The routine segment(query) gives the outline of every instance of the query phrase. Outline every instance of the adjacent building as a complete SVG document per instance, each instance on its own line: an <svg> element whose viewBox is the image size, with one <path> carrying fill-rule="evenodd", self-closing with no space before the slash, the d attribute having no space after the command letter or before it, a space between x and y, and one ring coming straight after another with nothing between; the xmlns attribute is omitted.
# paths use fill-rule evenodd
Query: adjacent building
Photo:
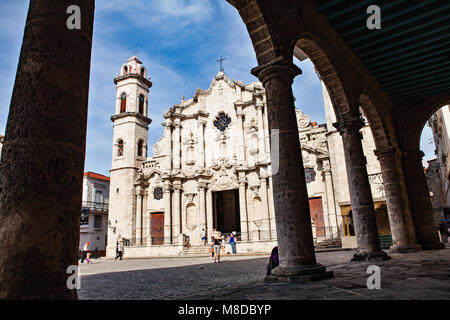
<svg viewBox="0 0 450 320"><path fill-rule="evenodd" d="M449 181L450 175L450 161L449 157L450 153L450 106L448 105L440 109L430 117L428 123L431 128L435 145L435 151L436 159L428 161L429 165L426 172L427 180L429 188L432 193L432 200L435 213L435 217L437 220L444 219L450 219L450 185Z"/></svg>
<svg viewBox="0 0 450 320"><path fill-rule="evenodd" d="M106 252L108 225L109 190L110 186L110 178L100 174L92 172L85 172L83 178L82 207L80 229L80 249L87 242L91 243L89 247L91 251L95 251L96 248L99 256L104 256Z"/></svg>

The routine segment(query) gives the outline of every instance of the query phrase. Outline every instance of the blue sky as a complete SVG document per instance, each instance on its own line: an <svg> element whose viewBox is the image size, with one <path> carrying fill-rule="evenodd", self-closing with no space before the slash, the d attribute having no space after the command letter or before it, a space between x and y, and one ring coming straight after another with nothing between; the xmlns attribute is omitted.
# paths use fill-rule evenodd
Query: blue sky
<svg viewBox="0 0 450 320"><path fill-rule="evenodd" d="M210 83L219 70L216 60L221 56L225 57L225 72L229 78L249 83L258 80L250 74L250 69L257 65L253 49L246 29L236 10L225 1L209 0L96 0L96 7L91 72L85 171L92 171L108 175L111 162L112 134L112 123L110 119L115 107L115 87L113 81L121 66L137 50L137 55L143 62L153 83L150 93L149 114L153 121L149 130L149 151L164 131L161 125L163 112L180 100L181 96L191 98L197 88L208 88ZM4 134L29 1L25 0L1 0L0 5L0 67L2 74L0 81L0 133ZM301 109L314 121L325 123L325 117L320 83L314 71L312 64L309 60L298 64L304 73L295 79L293 87L297 107ZM422 149L426 154L425 159L433 157L434 145L429 143L432 132L427 127L422 139Z"/></svg>

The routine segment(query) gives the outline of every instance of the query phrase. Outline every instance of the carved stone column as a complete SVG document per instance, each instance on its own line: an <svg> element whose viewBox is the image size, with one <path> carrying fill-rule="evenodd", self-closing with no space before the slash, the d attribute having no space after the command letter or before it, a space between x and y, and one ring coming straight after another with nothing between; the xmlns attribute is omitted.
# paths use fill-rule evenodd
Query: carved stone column
<svg viewBox="0 0 450 320"><path fill-rule="evenodd" d="M169 171L173 169L173 163L172 136L172 128L173 126L169 119L168 118L164 124L164 125L166 128L167 134L168 148L168 153L167 155L170 160L168 164L168 167Z"/></svg>
<svg viewBox="0 0 450 320"><path fill-rule="evenodd" d="M332 178L330 165L328 160L324 160L323 162L322 173L325 183L328 214L329 228L331 229L327 233L327 238L329 234L333 238L338 236L338 224L336 212L334 193Z"/></svg>
<svg viewBox="0 0 450 320"><path fill-rule="evenodd" d="M352 261L369 260L385 260L391 258L381 249L378 235L378 231L371 189L368 177L366 165L366 159L363 152L360 130L364 125L363 121L358 117L353 117L334 124L342 136L343 142L351 205L355 227L355 232L357 240L357 251L353 256Z"/></svg>
<svg viewBox="0 0 450 320"><path fill-rule="evenodd" d="M206 197L207 204L206 208L207 214L207 230L206 228L207 241L209 244L210 240L210 234L213 227L213 199L212 192L209 186L208 187Z"/></svg>
<svg viewBox="0 0 450 320"><path fill-rule="evenodd" d="M202 182L201 181L198 185L199 197L199 215L200 213L199 220L199 231L203 230L204 228L206 232L206 202L205 193L206 183Z"/></svg>
<svg viewBox="0 0 450 320"><path fill-rule="evenodd" d="M8 117L1 160L0 191L0 299L77 299L77 291L68 289L66 282L69 276L66 272L69 266L78 264L77 260L80 232L80 211L82 199L82 180L85 155L87 114L94 8L95 1L82 1L62 0L58 1L30 0L22 45ZM81 30L66 28L67 8L76 3L81 9Z"/></svg>
<svg viewBox="0 0 450 320"><path fill-rule="evenodd" d="M235 106L237 110L238 126L238 132L237 134L239 135L238 142L238 150L237 159L239 164L243 164L246 160L245 143L244 139L245 139L244 135L243 120L243 115L244 115L242 111L243 106L243 102L238 101L240 102L235 102Z"/></svg>
<svg viewBox="0 0 450 320"><path fill-rule="evenodd" d="M389 219L389 223L393 241L392 251L404 253L418 250L421 248L417 243L413 220L412 220L409 201L405 184L400 182L404 180L401 162L401 153L394 147L388 147L381 150L375 150L374 152L380 163L386 200Z"/></svg>
<svg viewBox="0 0 450 320"><path fill-rule="evenodd" d="M248 217L246 201L246 178L244 177L240 177L239 180L239 201L241 230L241 240L249 240Z"/></svg>
<svg viewBox="0 0 450 320"><path fill-rule="evenodd" d="M434 214L428 187L425 176L422 162L423 152L419 151L403 151L403 166L407 190L410 203L412 216L418 241L423 250L432 250L445 248L445 245L440 241L436 224L434 220Z"/></svg>
<svg viewBox="0 0 450 320"><path fill-rule="evenodd" d="M173 161L174 171L180 171L181 167L181 160L180 156L181 150L180 138L181 132L181 125L179 120L178 118L174 124L173 145Z"/></svg>
<svg viewBox="0 0 450 320"><path fill-rule="evenodd" d="M263 219L262 228L262 238L263 240L270 239L270 218L268 206L269 206L268 202L267 189L267 179L266 175L261 175L260 180L260 194L262 205L262 211L263 209L262 215Z"/></svg>
<svg viewBox="0 0 450 320"><path fill-rule="evenodd" d="M264 106L262 102L258 102L256 103L256 107L258 114L258 140L259 144L258 146L259 150L258 157L259 161L261 161L265 160L266 153L265 146L264 130L263 111L263 106Z"/></svg>
<svg viewBox="0 0 450 320"><path fill-rule="evenodd" d="M204 127L206 123L204 120L199 120L198 123L198 166L201 168L205 167L205 159L204 142L205 144L204 137Z"/></svg>
<svg viewBox="0 0 450 320"><path fill-rule="evenodd" d="M295 76L301 74L301 70L289 61L276 58L269 63L253 69L252 73L258 77L266 89L268 117L272 138L279 141L278 145L271 144L272 154L276 154L274 149L278 147L279 159L272 158L272 166L275 160L279 163L278 171L273 173L273 189L280 265L272 270L272 276L266 280L286 280L320 278L332 276L332 274L325 271L325 267L317 263L315 256L307 190L295 112L294 99L291 86Z"/></svg>
<svg viewBox="0 0 450 320"><path fill-rule="evenodd" d="M181 185L175 185L174 183L173 187L174 191L173 192L173 239L172 239L174 244L180 244L181 226L181 208L180 204L181 200Z"/></svg>
<svg viewBox="0 0 450 320"><path fill-rule="evenodd" d="M164 244L168 244L172 243L172 211L171 190L170 186L168 182L166 182L163 189L164 192L163 197L165 207L164 216Z"/></svg>
<svg viewBox="0 0 450 320"><path fill-rule="evenodd" d="M135 233L136 241L136 245L141 245L142 243L142 191L140 186L136 186L136 215L135 219L136 223Z"/></svg>

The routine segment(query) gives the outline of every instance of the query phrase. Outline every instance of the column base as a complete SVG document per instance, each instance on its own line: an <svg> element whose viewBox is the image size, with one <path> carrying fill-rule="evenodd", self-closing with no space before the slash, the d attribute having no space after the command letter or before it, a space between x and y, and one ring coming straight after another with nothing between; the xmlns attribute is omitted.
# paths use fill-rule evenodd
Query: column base
<svg viewBox="0 0 450 320"><path fill-rule="evenodd" d="M265 282L302 282L319 281L325 279L333 278L334 276L333 271L326 271L325 267L319 264L314 265L308 265L293 267L285 267L279 266L275 268L271 271L271 275L265 277Z"/></svg>
<svg viewBox="0 0 450 320"><path fill-rule="evenodd" d="M436 243L426 244L421 244L422 250L438 250L443 249L445 248L445 244L441 242L437 242Z"/></svg>
<svg viewBox="0 0 450 320"><path fill-rule="evenodd" d="M422 247L420 245L406 246L396 246L392 245L389 249L389 253L408 253L420 251L422 250Z"/></svg>
<svg viewBox="0 0 450 320"><path fill-rule="evenodd" d="M370 252L360 251L358 250L354 255L351 261L383 261L390 260L391 258L387 253L381 250L379 251Z"/></svg>

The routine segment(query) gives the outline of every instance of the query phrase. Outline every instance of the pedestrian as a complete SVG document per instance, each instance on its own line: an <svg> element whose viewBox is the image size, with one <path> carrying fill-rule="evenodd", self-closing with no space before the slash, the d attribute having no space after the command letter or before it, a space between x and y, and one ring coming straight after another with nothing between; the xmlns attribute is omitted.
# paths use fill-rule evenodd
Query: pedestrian
<svg viewBox="0 0 450 320"><path fill-rule="evenodd" d="M234 232L230 235L229 242L231 247L232 253L232 254L236 254L236 245L234 236Z"/></svg>
<svg viewBox="0 0 450 320"><path fill-rule="evenodd" d="M121 258L119 259L122 260L123 254L123 246L121 242L118 242L117 245L117 253L118 253L116 257L115 256L115 261L117 258Z"/></svg>
<svg viewBox="0 0 450 320"><path fill-rule="evenodd" d="M207 244L206 233L204 229L202 229L201 234L201 239L206 247Z"/></svg>
<svg viewBox="0 0 450 320"><path fill-rule="evenodd" d="M221 242L222 242L220 237L218 237L214 239L214 263L220 263L220 256Z"/></svg>
<svg viewBox="0 0 450 320"><path fill-rule="evenodd" d="M82 250L81 259L81 263L85 262L83 261L86 260L87 260L87 256L89 249L89 244L91 243L87 242L86 242L83 247Z"/></svg>
<svg viewBox="0 0 450 320"><path fill-rule="evenodd" d="M224 236L222 236L221 239L221 252L222 250L221 254L224 255L225 255L225 251L226 241Z"/></svg>

